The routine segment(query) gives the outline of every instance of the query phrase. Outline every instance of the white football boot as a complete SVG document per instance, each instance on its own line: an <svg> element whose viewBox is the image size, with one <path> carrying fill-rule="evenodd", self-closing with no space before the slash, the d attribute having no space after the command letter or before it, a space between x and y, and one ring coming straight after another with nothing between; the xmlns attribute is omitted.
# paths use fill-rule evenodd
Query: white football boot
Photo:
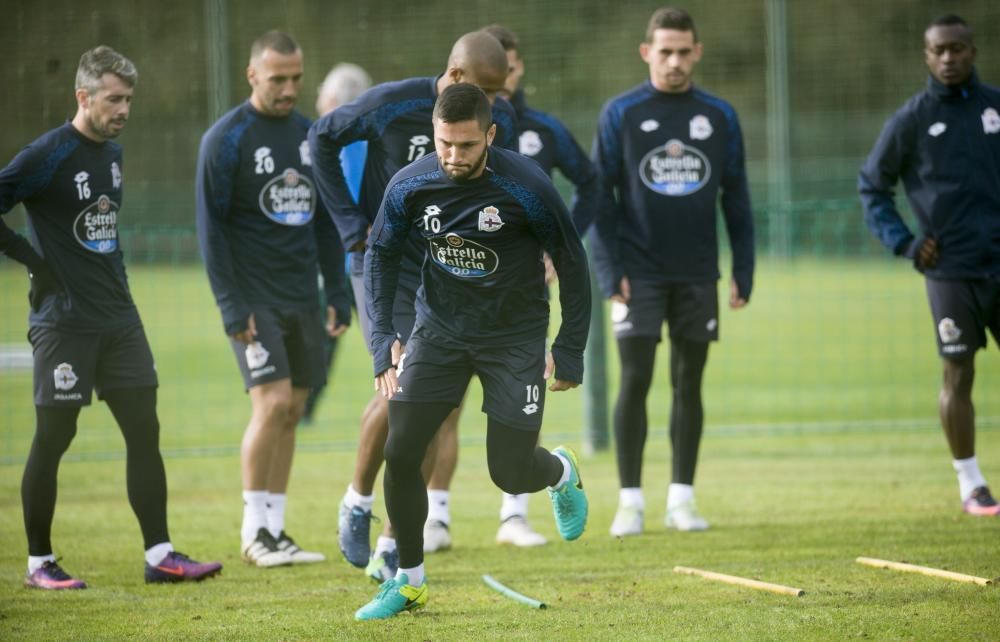
<svg viewBox="0 0 1000 642"><path fill-rule="evenodd" d="M644 517L643 510L637 507L623 506L619 506L612 524L610 528L610 534L615 537L635 536L641 534L644 528Z"/></svg>
<svg viewBox="0 0 1000 642"><path fill-rule="evenodd" d="M499 544L510 544L520 547L531 547L543 545L547 543L547 539L542 535L533 530L530 525L524 517L519 515L513 515L502 522L498 530L495 541Z"/></svg>
<svg viewBox="0 0 1000 642"><path fill-rule="evenodd" d="M665 520L666 527L682 531L703 531L709 529L709 524L696 510L694 500L679 504L672 508L668 508Z"/></svg>

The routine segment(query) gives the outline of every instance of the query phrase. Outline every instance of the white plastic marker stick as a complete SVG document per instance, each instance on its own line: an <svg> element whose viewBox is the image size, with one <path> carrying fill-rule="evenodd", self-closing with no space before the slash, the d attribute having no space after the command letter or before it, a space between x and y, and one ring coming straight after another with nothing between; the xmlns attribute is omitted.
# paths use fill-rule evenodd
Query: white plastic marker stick
<svg viewBox="0 0 1000 642"><path fill-rule="evenodd" d="M546 609L546 604L542 602L526 596L515 591L502 584L489 575L483 574L482 578L485 583L492 588L505 596L534 608L539 609Z"/></svg>
<svg viewBox="0 0 1000 642"><path fill-rule="evenodd" d="M860 564L880 568L905 572L917 573L961 582L972 583L980 585L989 585L993 584L993 580L985 578L948 571L934 568L884 560L866 557L857 557L856 562Z"/></svg>
<svg viewBox="0 0 1000 642"><path fill-rule="evenodd" d="M781 594L785 594L800 597L806 593L803 589L774 584L765 582L698 569L681 566L675 566L673 569L674 572L722 582Z"/></svg>

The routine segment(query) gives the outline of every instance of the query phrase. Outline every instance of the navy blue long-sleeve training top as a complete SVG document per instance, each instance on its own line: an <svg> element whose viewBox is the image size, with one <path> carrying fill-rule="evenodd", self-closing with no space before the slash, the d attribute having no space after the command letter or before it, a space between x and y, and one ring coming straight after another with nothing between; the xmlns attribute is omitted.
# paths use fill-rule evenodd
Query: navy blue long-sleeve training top
<svg viewBox="0 0 1000 642"><path fill-rule="evenodd" d="M313 166L307 136L310 120L295 111L283 118L260 115L247 100L220 118L204 135L200 145L196 181L196 209L198 237L209 278L228 335L246 329L251 305L259 304L287 309L303 309L317 305L316 277L318 264L323 274L327 300L337 311L338 323L349 323L350 308L344 283L344 255L336 230L325 208L321 205L313 180Z"/></svg>
<svg viewBox="0 0 1000 642"><path fill-rule="evenodd" d="M0 221L0 251L34 270L48 269L60 283L62 291L49 294L29 316L29 325L84 331L127 326L139 322L139 315L129 291L117 226L122 200L123 168L121 146L108 140L100 144L85 137L69 122L43 135L23 149L0 173L0 214L9 212L18 202L26 207L31 244Z"/></svg>
<svg viewBox="0 0 1000 642"><path fill-rule="evenodd" d="M309 132L309 139L316 161L315 174L322 199L332 214L346 250L366 240L388 184L394 174L408 164L426 155L435 155L432 116L439 77L420 77L375 85L352 102L339 107L316 121ZM340 149L352 142L368 140L367 155L359 200L355 203L345 182L339 159ZM493 118L498 128L495 140L498 146L517 150L514 109L499 98L493 105ZM401 285L413 291L418 287L423 248L415 237L404 255Z"/></svg>
<svg viewBox="0 0 1000 642"><path fill-rule="evenodd" d="M544 282L543 250L549 254L558 273L562 324L551 349L559 379L581 383L590 315L590 288L586 257L579 238L558 192L537 164L514 151L490 147L484 175L470 181L455 182L442 171L435 154L407 166L392 179L372 230L365 262L366 299L372 324L372 348L376 376L392 366L390 348L396 336L392 323L392 310L402 254L415 228L425 251L416 303L416 323L454 341L476 346L518 345L546 337L549 314Z"/></svg>
<svg viewBox="0 0 1000 642"><path fill-rule="evenodd" d="M896 254L914 259L925 238L932 237L937 241L939 257L937 264L923 272L933 278L1000 278L1000 90L980 83L974 73L965 86L949 87L930 77L926 88L908 100L887 122L859 175L858 186L867 226L884 245ZM920 237L916 238L903 221L895 205L893 187L901 179L921 229Z"/></svg>
<svg viewBox="0 0 1000 642"><path fill-rule="evenodd" d="M684 93L660 93L648 81L610 100L602 109L592 155L601 181L601 202L593 231L592 256L600 287L607 297L618 292L621 277L657 283L690 283L714 281L719 278L716 203L720 200L733 255L733 275L741 297L749 301L753 283L754 261L754 233L741 130L735 110L727 102L695 87Z"/></svg>
<svg viewBox="0 0 1000 642"><path fill-rule="evenodd" d="M576 188L571 209L573 222L581 235L592 224L599 201L599 183L592 162L563 123L554 116L526 106L523 90L517 90L510 100L517 116L518 150L521 154L531 157L551 176L554 169L558 169Z"/></svg>

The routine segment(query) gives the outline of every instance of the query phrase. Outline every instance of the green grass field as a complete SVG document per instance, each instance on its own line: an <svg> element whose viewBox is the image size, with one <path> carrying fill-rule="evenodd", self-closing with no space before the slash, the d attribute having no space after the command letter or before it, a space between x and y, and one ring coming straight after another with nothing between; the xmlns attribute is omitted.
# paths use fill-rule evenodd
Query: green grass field
<svg viewBox="0 0 1000 642"><path fill-rule="evenodd" d="M956 484L935 414L940 371L921 280L901 262L800 260L760 265L753 302L746 311L721 313L722 341L712 349L705 386L706 430L698 476L699 505L714 529L698 535L669 532L662 527L669 463L666 353L662 351L650 404L651 435L646 457L647 533L621 542L607 535L618 497L613 452L583 458L583 475L591 500L591 521L582 540L525 551L494 545L499 496L486 474L480 392L473 386L462 423L462 452L453 492L454 550L427 558L432 600L425 611L379 624L353 623L353 613L376 589L336 554L336 505L351 475L358 417L371 392L370 364L356 330L349 333L338 355L333 382L315 424L302 430L289 507L289 529L302 544L325 551L332 560L310 567L258 571L239 562L238 532L241 515L238 444L250 409L200 267L130 268L133 290L145 321L161 379L159 412L170 487L170 517L173 542L186 553L225 562L224 575L203 585L146 587L142 582L141 538L125 498L122 441L104 405L84 410L77 438L62 467L53 542L67 569L89 581L89 590L50 595L20 588L26 555L19 499L20 476L33 431L30 371L0 371L0 639L634 639L841 639L845 638L996 639L999 590L865 568L852 562L859 555L906 561L987 577L1000 576L1000 520L975 519L959 513ZM985 475L1000 488L1000 360L993 343L979 358L976 387L979 451ZM542 442L578 446L583 442L583 394L575 391L550 396ZM0 344L25 343L26 284L21 270L0 268ZM674 565L692 566L804 588L801 598L763 593L671 573ZM499 596L479 580L484 572L550 606L538 612ZM531 501L532 522L552 540L557 539L546 496ZM611 399L618 364L610 347Z"/></svg>

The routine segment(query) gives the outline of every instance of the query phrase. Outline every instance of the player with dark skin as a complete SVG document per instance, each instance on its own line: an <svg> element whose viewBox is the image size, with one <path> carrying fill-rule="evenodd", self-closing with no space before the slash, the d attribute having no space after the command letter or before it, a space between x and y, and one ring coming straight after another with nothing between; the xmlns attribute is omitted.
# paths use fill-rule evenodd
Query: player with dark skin
<svg viewBox="0 0 1000 642"><path fill-rule="evenodd" d="M944 359L942 387L939 398L939 412L943 429L954 459L965 459L975 455L974 409L971 395L975 371L973 354L969 358L956 361ZM961 85L967 82L972 73L976 52L969 29L960 25L933 26L925 32L925 60L931 74L944 85ZM936 239L928 236L921 245L916 258L918 267L922 269L934 267L938 261L938 249Z"/></svg>
<svg viewBox="0 0 1000 642"><path fill-rule="evenodd" d="M989 492L975 456L975 422L972 396L976 350L985 346L987 326L996 338L1000 335L1000 273L996 205L1000 178L992 161L1000 151L1000 91L979 82L974 67L977 52L970 27L961 17L951 14L935 19L924 32L924 56L930 75L927 89L910 99L887 123L859 177L859 190L865 207L865 222L882 243L896 254L911 259L915 268L924 275L933 319L936 326L943 373L938 412L958 477L964 511L976 515L1000 516L1000 506ZM906 226L896 210L891 190L898 179L904 185L922 230L916 237ZM951 171L964 176L958 183Z"/></svg>

